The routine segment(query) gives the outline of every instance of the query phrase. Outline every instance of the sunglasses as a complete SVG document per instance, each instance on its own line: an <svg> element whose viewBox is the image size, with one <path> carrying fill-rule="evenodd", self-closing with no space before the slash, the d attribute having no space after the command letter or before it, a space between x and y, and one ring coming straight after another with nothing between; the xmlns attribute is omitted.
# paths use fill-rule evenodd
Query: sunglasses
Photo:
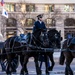
<svg viewBox="0 0 75 75"><path fill-rule="evenodd" d="M41 18L43 17L38 17Z"/></svg>

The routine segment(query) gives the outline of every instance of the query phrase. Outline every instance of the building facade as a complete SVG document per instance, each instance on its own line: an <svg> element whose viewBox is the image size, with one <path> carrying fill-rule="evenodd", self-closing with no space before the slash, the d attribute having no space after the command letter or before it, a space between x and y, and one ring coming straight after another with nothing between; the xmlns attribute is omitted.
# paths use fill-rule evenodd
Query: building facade
<svg viewBox="0 0 75 75"><path fill-rule="evenodd" d="M65 19L68 18L75 18L75 0L40 0L42 1L38 0L15 0L11 1L9 0L5 0L4 4L4 8L7 10L8 14L8 16L10 17L6 18L3 16L2 15L2 11L3 7L1 5L0 8L0 32L3 36L3 40L2 38L3 41L9 37L13 35L18 35L22 33L25 33L31 31L29 32L33 31L31 30L33 26L36 19L38 19L35 17L39 14L43 14L44 15L43 18L44 22L45 22L48 29L53 28L58 29L56 30L61 31L61 35L64 39L68 33L70 33L74 35L75 35L75 25L71 25L69 26L64 24Z"/></svg>

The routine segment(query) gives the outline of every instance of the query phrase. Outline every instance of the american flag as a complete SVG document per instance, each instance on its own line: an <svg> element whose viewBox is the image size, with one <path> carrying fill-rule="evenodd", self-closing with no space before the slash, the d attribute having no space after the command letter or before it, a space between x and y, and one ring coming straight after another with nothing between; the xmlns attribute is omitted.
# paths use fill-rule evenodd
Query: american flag
<svg viewBox="0 0 75 75"><path fill-rule="evenodd" d="M4 0L1 0L1 6L5 5L4 4Z"/></svg>

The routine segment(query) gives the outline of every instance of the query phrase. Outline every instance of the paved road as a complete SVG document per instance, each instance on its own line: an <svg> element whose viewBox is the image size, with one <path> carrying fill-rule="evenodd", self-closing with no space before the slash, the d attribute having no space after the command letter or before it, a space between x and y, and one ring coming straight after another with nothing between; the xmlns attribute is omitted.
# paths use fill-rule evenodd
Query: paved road
<svg viewBox="0 0 75 75"><path fill-rule="evenodd" d="M54 53L54 56L55 64L54 68L52 72L50 72L50 75L64 75L64 73L65 65L61 66L60 64L59 66L59 59L60 53ZM30 57L29 62L27 65L29 73L29 75L36 75L35 66L33 61L35 60L32 58L31 59ZM74 65L75 61L74 59L71 65L71 69L72 68L74 72L75 69L75 63ZM45 72L45 66L43 62L42 71L42 75L46 75ZM21 67L19 63L19 67L17 69L17 74L11 74L14 75L21 75L19 74L20 72ZM0 73L0 75L6 75L5 72L1 72ZM1 66L0 68L0 72L1 70Z"/></svg>

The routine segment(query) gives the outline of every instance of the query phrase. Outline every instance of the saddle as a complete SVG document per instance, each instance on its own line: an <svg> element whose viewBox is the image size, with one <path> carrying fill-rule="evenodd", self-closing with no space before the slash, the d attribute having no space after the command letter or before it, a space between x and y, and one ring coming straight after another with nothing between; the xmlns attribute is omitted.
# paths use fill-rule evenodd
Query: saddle
<svg viewBox="0 0 75 75"><path fill-rule="evenodd" d="M15 39L15 41L22 43L26 43L27 41L26 42L27 38L27 35L22 36L24 37L17 36Z"/></svg>
<svg viewBox="0 0 75 75"><path fill-rule="evenodd" d="M75 44L75 37L68 39L67 45L68 45L69 48L71 44Z"/></svg>

